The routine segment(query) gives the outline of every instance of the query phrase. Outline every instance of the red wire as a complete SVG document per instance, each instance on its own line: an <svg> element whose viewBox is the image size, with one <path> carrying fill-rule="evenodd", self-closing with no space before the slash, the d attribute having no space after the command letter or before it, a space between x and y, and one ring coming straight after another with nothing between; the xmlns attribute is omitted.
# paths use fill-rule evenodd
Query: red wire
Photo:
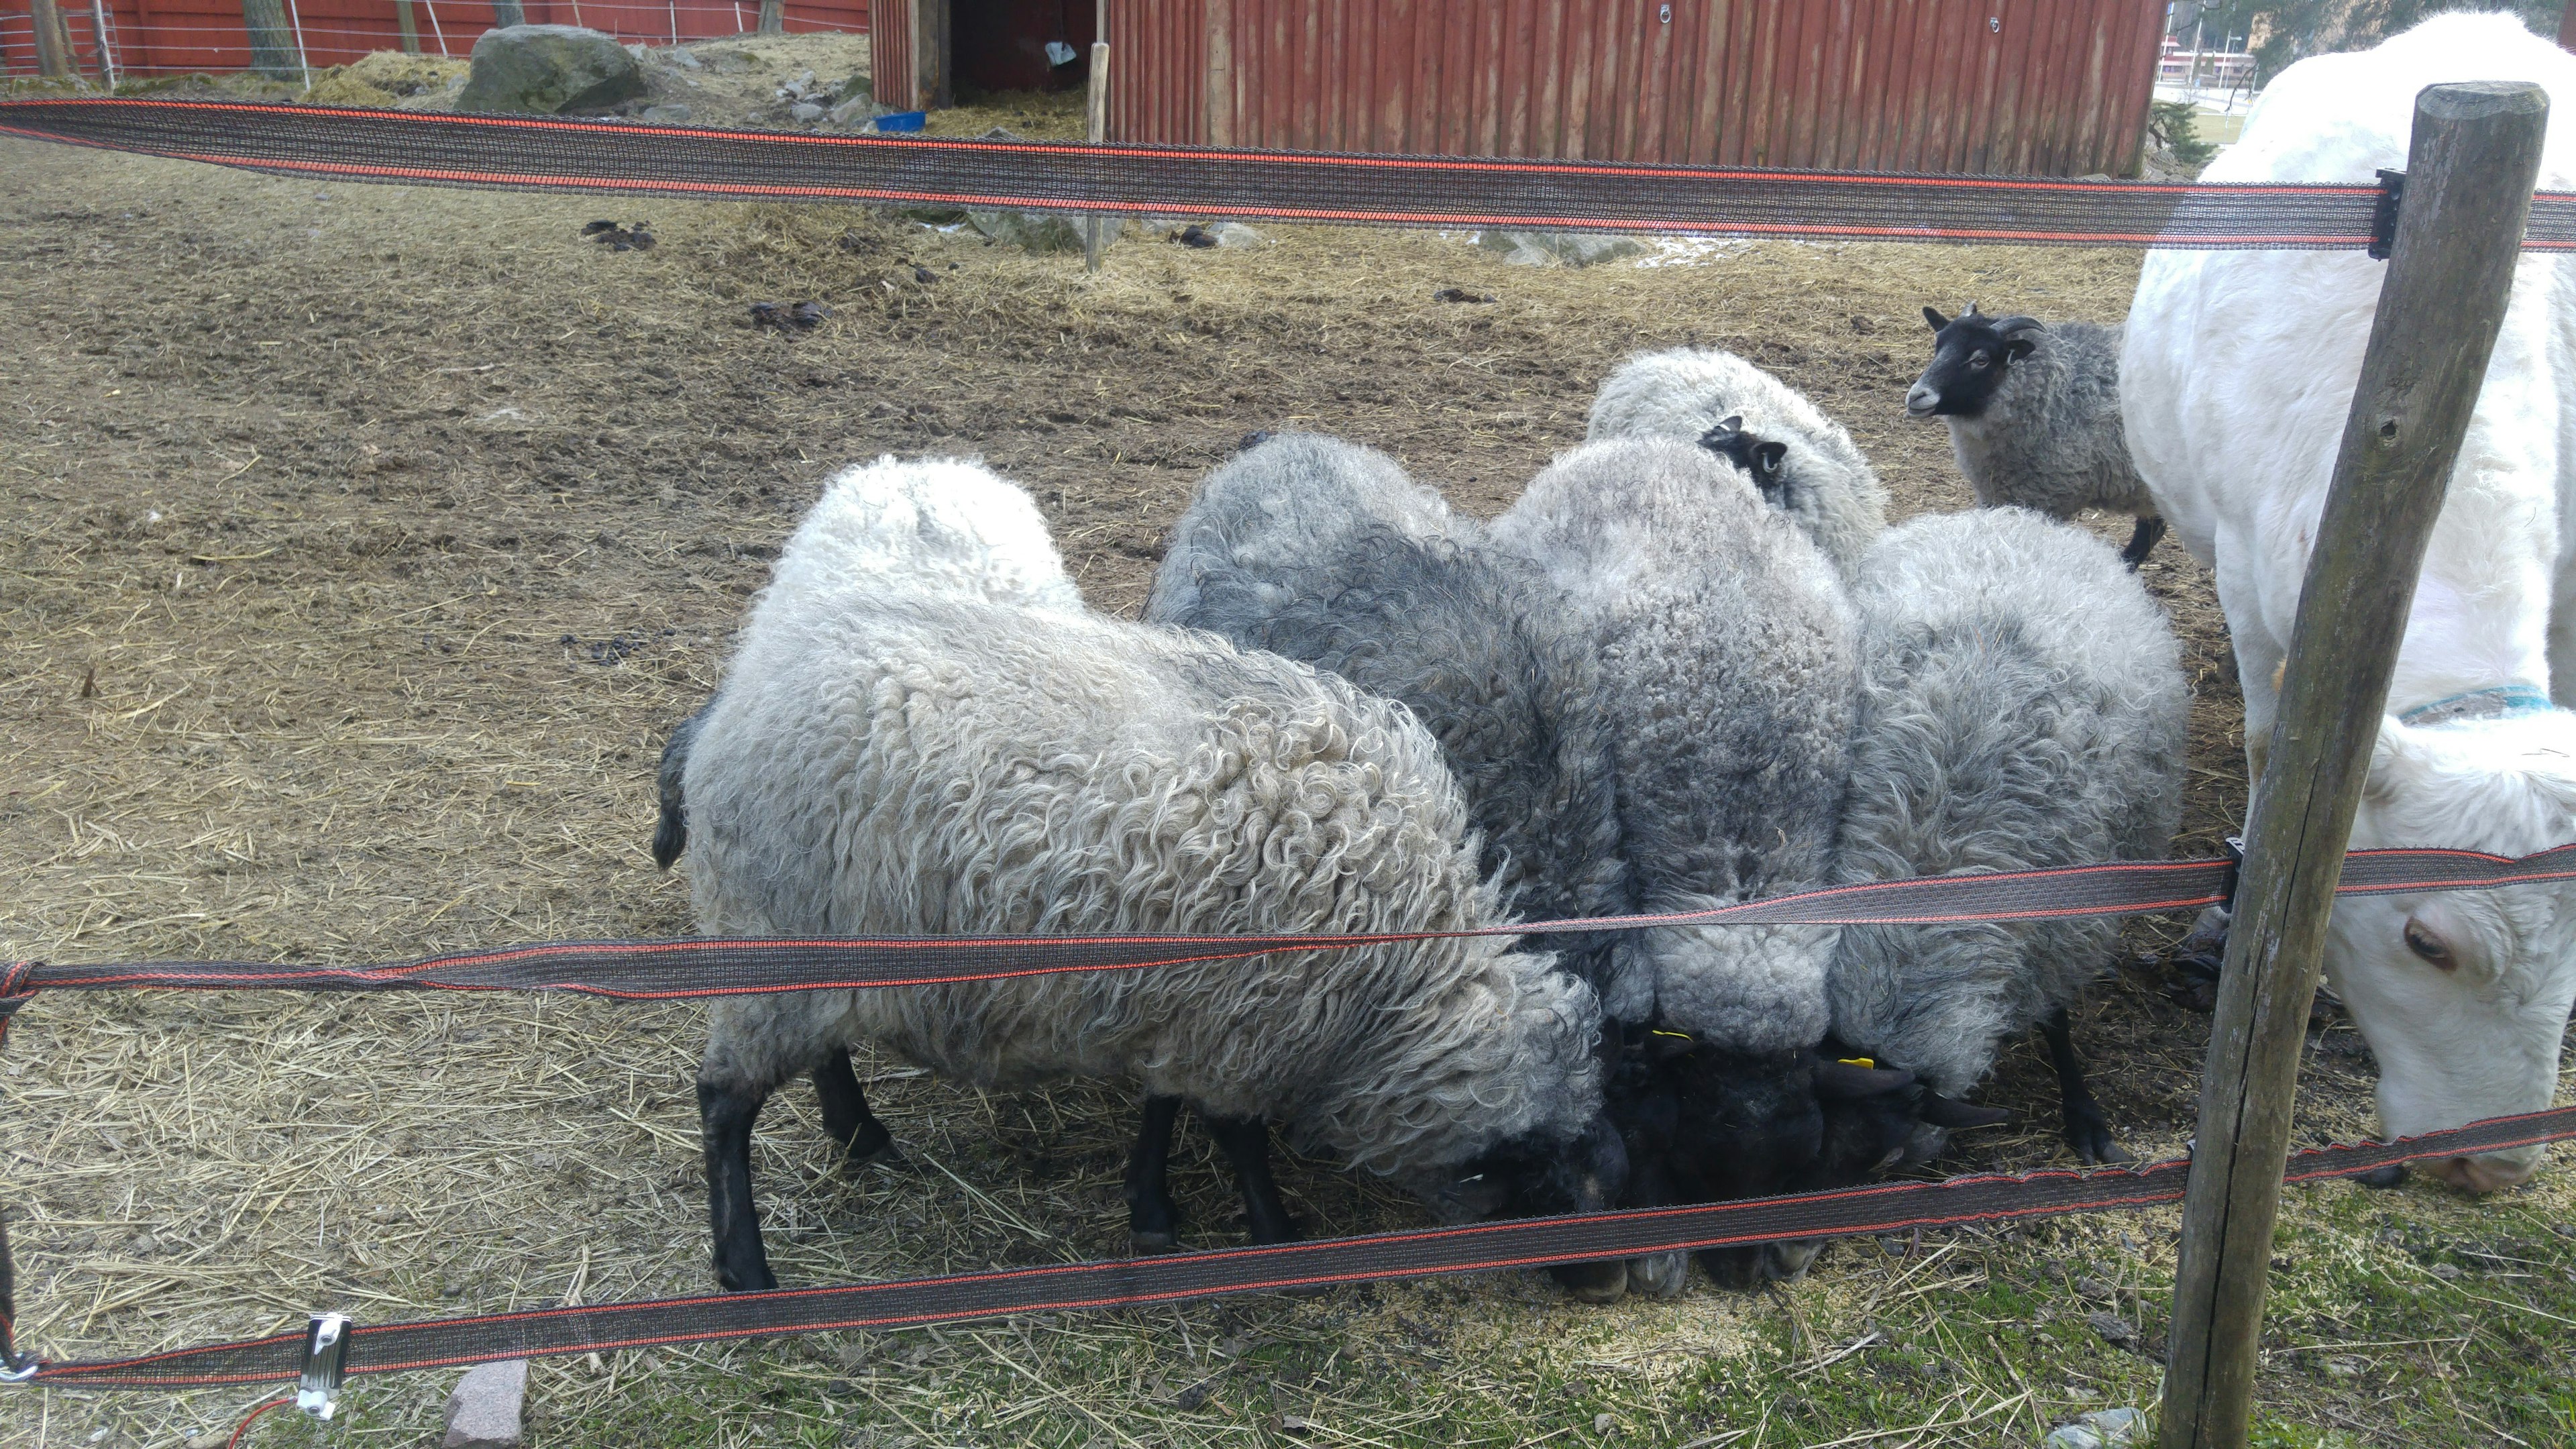
<svg viewBox="0 0 2576 1449"><path fill-rule="evenodd" d="M239 1449L252 1426L263 1415L292 1403L293 1395L286 1395L270 1401L255 1408L242 1420L227 1442L227 1449Z"/></svg>

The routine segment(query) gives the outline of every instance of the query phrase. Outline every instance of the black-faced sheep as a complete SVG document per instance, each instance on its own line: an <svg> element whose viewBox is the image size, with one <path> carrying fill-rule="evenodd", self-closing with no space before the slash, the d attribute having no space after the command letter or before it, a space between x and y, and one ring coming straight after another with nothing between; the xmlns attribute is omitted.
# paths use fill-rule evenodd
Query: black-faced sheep
<svg viewBox="0 0 2576 1449"><path fill-rule="evenodd" d="M1861 685L1849 789L1833 870L1837 882L2163 858L2179 815L2189 696L2176 642L2160 608L2098 537L2019 508L1922 517L1891 530L1864 560L1853 595L1861 620ZM2039 1024L2046 1031L2060 1079L2067 1141L2085 1162L2123 1158L2084 1083L2067 1034L2067 1007L2109 967L2118 927L2108 919L1843 928L1830 974L1835 1038L1955 1099L1987 1075L2003 1037Z"/></svg>
<svg viewBox="0 0 2576 1449"><path fill-rule="evenodd" d="M1697 443L1726 423L1782 445L1783 453L1769 471L1768 490L1797 520L1840 573L1847 574L1885 526L1886 490L1849 434L1798 391L1739 356L1719 349L1683 348L1632 355L1602 383L1589 413L1587 441L1655 437Z"/></svg>
<svg viewBox="0 0 2576 1449"><path fill-rule="evenodd" d="M1120 622L1083 611L1050 548L1006 546L1045 535L1025 493L971 465L882 462L837 477L789 543L684 751L682 786L699 928L717 936L1340 932L1472 929L1505 923L1495 892L1480 878L1464 806L1431 737L1406 711L1305 666L1196 633ZM1287 1231L1266 1176L1266 1123L1448 1203L1467 1179L1517 1212L1602 1206L1625 1177L1619 1138L1601 1110L1598 999L1545 955L1479 936L964 986L718 997L699 1087L718 1278L734 1289L773 1285L753 1213L748 1135L764 1097L794 1074L815 1074L829 1130L859 1155L886 1145L848 1066L847 1044L870 1040L942 1072L986 1086L1071 1074L1134 1077L1151 1096L1186 1100L1215 1123L1243 1172L1257 1237Z"/></svg>
<svg viewBox="0 0 2576 1449"><path fill-rule="evenodd" d="M2146 558L2166 527L2127 449L2118 391L2122 328L2067 322L2045 325L2028 316L1985 318L1973 304L1954 320L1927 306L1923 313L1935 336L1935 356L1907 394L1907 416L1920 420L1940 417L1947 425L1958 465L1982 506L2021 506L2064 520L2090 507L2133 515L2138 519L2122 560L2133 569Z"/></svg>

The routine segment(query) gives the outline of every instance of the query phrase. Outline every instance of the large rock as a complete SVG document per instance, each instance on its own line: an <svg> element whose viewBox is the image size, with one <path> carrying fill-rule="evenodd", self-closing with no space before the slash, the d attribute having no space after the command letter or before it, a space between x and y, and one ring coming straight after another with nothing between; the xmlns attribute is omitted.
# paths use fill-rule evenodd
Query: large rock
<svg viewBox="0 0 2576 1449"><path fill-rule="evenodd" d="M520 25L484 32L472 50L470 77L456 104L461 111L572 114L601 111L645 93L646 82L633 56L612 37L584 28L554 25Z"/></svg>
<svg viewBox="0 0 2576 1449"><path fill-rule="evenodd" d="M966 214L970 225L979 233L997 243L1019 246L1031 252L1081 251L1085 244L1080 220L1072 216L1056 213L969 210ZM1122 226L1113 218L1105 239L1114 240Z"/></svg>

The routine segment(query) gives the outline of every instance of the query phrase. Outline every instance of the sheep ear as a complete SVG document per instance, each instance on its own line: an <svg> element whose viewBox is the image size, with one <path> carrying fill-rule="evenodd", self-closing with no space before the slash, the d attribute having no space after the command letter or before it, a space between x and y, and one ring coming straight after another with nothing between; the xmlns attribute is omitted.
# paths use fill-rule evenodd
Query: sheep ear
<svg viewBox="0 0 2576 1449"><path fill-rule="evenodd" d="M1731 438L1742 430L1743 418L1739 415L1731 415L1717 422L1703 438L1703 443Z"/></svg>
<svg viewBox="0 0 2576 1449"><path fill-rule="evenodd" d="M1768 472L1776 472L1781 468L1786 452L1786 444L1779 442L1764 442L1756 445L1753 450L1754 460L1758 469Z"/></svg>
<svg viewBox="0 0 2576 1449"><path fill-rule="evenodd" d="M1961 320L1980 318L1978 304L1972 299L1965 312L1961 316Z"/></svg>
<svg viewBox="0 0 2576 1449"><path fill-rule="evenodd" d="M2010 1119L2011 1113L2006 1109L1974 1105L1926 1092L1919 1109L1922 1119L1936 1126L1955 1131L2000 1124Z"/></svg>
<svg viewBox="0 0 2576 1449"><path fill-rule="evenodd" d="M1912 1085L1915 1079L1912 1073L1899 1070L1861 1066L1851 1062L1827 1061L1817 1067L1813 1079L1816 1096L1823 1100L1853 1100L1893 1092Z"/></svg>
<svg viewBox="0 0 2576 1449"><path fill-rule="evenodd" d="M1949 325L1950 319L1945 317L1933 307L1927 305L1921 310L1931 330L1937 333Z"/></svg>
<svg viewBox="0 0 2576 1449"><path fill-rule="evenodd" d="M2024 359L2035 351L2036 343L2026 336L2012 338L2003 345L2003 357L2007 363Z"/></svg>

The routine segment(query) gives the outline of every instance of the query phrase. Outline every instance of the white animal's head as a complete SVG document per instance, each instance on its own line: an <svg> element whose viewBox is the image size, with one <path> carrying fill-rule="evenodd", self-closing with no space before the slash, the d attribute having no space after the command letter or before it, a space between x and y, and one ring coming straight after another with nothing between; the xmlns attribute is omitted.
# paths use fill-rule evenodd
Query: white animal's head
<svg viewBox="0 0 2576 1449"><path fill-rule="evenodd" d="M2492 890L2343 898L2334 911L2325 967L2379 1059L2378 1099L2385 1132L2413 1135L2549 1106L2556 1084L2561 1042L2576 995L2576 885L2528 885ZM2384 719L2352 839L2352 847L2464 847L2515 858L2576 839L2576 714L2552 710L2417 728ZM2471 1192L2493 1191L2525 1180L2541 1163L2539 1148L2431 1163L2433 1173Z"/></svg>
<svg viewBox="0 0 2576 1449"><path fill-rule="evenodd" d="M889 455L848 469L831 479L785 547L773 576L772 592L799 596L892 586L907 592L952 591L1003 604L1080 612L1081 595L1068 577L1040 512L1026 491L973 461L935 458L901 459Z"/></svg>

